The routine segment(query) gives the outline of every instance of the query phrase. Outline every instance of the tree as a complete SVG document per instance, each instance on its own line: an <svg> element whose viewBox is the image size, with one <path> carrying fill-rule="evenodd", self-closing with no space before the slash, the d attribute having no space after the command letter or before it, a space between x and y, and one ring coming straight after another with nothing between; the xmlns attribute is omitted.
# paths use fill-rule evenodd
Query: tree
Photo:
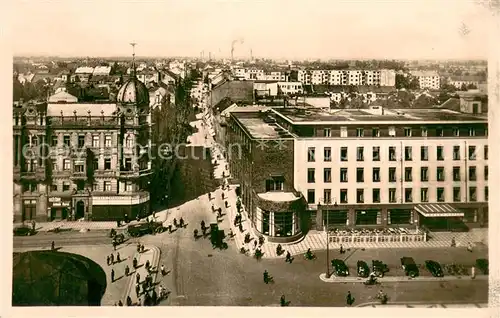
<svg viewBox="0 0 500 318"><path fill-rule="evenodd" d="M477 86L474 84L472 83L467 85L467 89L477 89Z"/></svg>
<svg viewBox="0 0 500 318"><path fill-rule="evenodd" d="M17 101L24 97L23 85L20 83L17 76L14 76L13 79L13 100L16 101Z"/></svg>
<svg viewBox="0 0 500 318"><path fill-rule="evenodd" d="M467 86L464 82L461 86L460 90L463 91L467 91Z"/></svg>
<svg viewBox="0 0 500 318"><path fill-rule="evenodd" d="M415 99L412 106L414 108L431 108L436 105L438 104L438 100L430 96L425 94L421 94L418 98Z"/></svg>

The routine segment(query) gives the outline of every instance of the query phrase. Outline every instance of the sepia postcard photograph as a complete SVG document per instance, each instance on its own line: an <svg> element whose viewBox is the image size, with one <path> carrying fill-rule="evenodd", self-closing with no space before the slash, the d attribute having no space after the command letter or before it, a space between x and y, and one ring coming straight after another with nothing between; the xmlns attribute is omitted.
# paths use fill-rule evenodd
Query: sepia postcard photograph
<svg viewBox="0 0 500 318"><path fill-rule="evenodd" d="M338 316L411 315L431 307L440 317L460 315L459 308L477 317L487 317L498 303L498 282L489 278L489 262L494 265L498 226L495 207L499 205L498 130L492 124L500 103L499 31L500 7L497 1L449 0L368 1L318 0L303 1L289 0L27 1L15 0L4 11L7 35L2 58L3 138L6 150L2 153L4 238L2 316L119 316L127 315L216 316L256 315L271 316ZM143 307L128 310L114 307Z"/></svg>

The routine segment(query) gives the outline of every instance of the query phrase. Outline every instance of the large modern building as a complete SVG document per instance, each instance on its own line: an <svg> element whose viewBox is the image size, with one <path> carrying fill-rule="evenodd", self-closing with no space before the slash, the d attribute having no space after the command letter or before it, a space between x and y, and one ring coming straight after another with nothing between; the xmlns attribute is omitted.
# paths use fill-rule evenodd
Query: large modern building
<svg viewBox="0 0 500 318"><path fill-rule="evenodd" d="M231 158L231 172L241 185L241 193L255 229L275 240L294 240L307 229L323 229L325 224L336 227L396 226L420 226L448 228L456 224L488 222L488 173L487 116L441 109L415 109L385 110L379 106L368 109L326 111L318 109L283 108L257 112L232 113L228 122L229 148L235 149L242 145L242 159Z"/></svg>
<svg viewBox="0 0 500 318"><path fill-rule="evenodd" d="M14 106L14 222L29 220L44 221L58 219L116 220L122 219L126 213L131 219L137 215L143 216L149 214L149 177L151 170L151 162L147 155L150 144L150 126L149 94L145 85L136 78L135 71L119 90L116 102L82 103L64 91L44 102L38 103L21 103Z"/></svg>

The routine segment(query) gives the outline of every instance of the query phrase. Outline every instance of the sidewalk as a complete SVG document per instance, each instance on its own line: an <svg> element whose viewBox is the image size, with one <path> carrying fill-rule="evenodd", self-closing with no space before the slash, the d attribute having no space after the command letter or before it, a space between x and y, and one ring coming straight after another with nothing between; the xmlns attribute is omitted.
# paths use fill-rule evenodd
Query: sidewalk
<svg viewBox="0 0 500 318"><path fill-rule="evenodd" d="M376 279L381 283L388 282L397 282L414 281L425 282L442 281L465 280L472 280L470 276L465 275L461 276L455 276L447 275L444 277L420 276L413 278L406 276L387 276ZM325 273L321 273L319 277L323 282L332 283L345 283L349 282L354 283L362 283L368 279L356 276L338 277L332 274L330 278L326 278ZM488 275L476 275L475 280L488 280Z"/></svg>
<svg viewBox="0 0 500 318"><path fill-rule="evenodd" d="M154 246L145 246L145 252L141 253L136 252L134 256L138 261L138 268L131 272L127 286L124 293L122 297L122 301L125 306L127 297L130 296L133 304L138 304L139 297L141 305L144 298L142 292L142 283L147 275L147 271L145 267L145 263L149 260L151 267L153 270L152 274L153 280L155 284L159 269L160 251L158 247ZM140 276L141 293L138 298L135 290L136 282L136 276L138 272ZM134 267L130 265L131 271ZM153 288L157 288L154 283ZM159 292L156 290L157 294Z"/></svg>

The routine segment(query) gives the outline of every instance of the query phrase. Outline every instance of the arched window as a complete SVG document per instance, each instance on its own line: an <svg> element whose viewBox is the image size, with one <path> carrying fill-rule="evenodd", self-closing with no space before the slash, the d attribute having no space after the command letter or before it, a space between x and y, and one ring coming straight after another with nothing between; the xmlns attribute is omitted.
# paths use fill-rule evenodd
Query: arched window
<svg viewBox="0 0 500 318"><path fill-rule="evenodd" d="M131 135L129 135L126 137L125 144L126 148L132 148L133 146L133 140Z"/></svg>

